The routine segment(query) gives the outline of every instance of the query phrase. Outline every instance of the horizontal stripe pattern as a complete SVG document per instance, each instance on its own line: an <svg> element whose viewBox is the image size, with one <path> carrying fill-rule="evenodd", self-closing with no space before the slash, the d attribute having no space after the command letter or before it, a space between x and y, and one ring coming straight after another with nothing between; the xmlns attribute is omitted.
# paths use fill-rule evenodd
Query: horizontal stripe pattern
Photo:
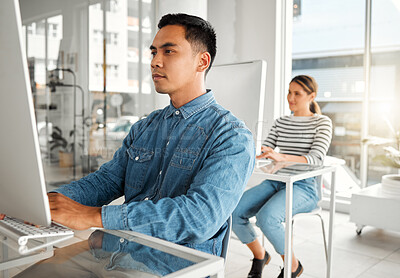
<svg viewBox="0 0 400 278"><path fill-rule="evenodd" d="M327 116L315 114L313 117L296 117L292 115L280 117L276 120L263 144L274 149L278 146L280 153L292 155L304 156L310 164L322 165L322 164L330 145L332 136L332 122Z"/></svg>

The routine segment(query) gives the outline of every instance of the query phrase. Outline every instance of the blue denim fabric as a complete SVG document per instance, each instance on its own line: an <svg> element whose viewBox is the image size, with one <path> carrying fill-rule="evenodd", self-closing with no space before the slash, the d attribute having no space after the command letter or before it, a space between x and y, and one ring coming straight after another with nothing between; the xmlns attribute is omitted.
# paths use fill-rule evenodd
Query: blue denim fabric
<svg viewBox="0 0 400 278"><path fill-rule="evenodd" d="M135 269L147 273L151 273L160 277L180 270L195 264L194 262L184 259L138 243L117 237L108 233L97 230L90 237L88 241L95 240L101 236L101 248L91 248L92 255L97 259L109 259L109 263L104 267L108 270L119 269L117 270Z"/></svg>
<svg viewBox="0 0 400 278"><path fill-rule="evenodd" d="M235 233L242 242L242 243L247 244L254 241L257 237L253 227L248 218L255 216L257 220L256 224L261 230L275 248L276 252L282 255L284 254L285 238L285 231L282 223L285 221L285 216L286 210L285 206L286 200L286 184L282 182L266 180L259 185L245 191L239 203L232 216L232 228ZM313 177L293 183L293 200L292 213L293 215L312 211L316 206L319 198L316 188L316 179Z"/></svg>
<svg viewBox="0 0 400 278"><path fill-rule="evenodd" d="M121 148L116 151L112 160L101 166L99 170L78 181L62 187L56 191L82 204L90 206L102 206L102 221L104 228L113 229L133 230L210 253L220 255L222 242L227 226L226 221L238 203L254 167L255 157L254 141L251 133L240 120L216 103L213 93L209 91L176 110L172 104L161 110L154 111L146 118L134 124L124 141ZM125 203L121 205L103 206L125 194Z"/></svg>

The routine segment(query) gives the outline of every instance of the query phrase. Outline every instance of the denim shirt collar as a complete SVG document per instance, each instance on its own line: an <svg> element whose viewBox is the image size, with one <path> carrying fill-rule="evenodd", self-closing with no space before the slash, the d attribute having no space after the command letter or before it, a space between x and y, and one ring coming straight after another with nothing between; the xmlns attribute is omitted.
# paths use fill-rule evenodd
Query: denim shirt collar
<svg viewBox="0 0 400 278"><path fill-rule="evenodd" d="M177 111L179 111L182 115L184 119L187 119L193 115L207 108L211 103L215 102L215 98L212 91L207 89L206 93L196 98L177 109L173 105L171 100L170 103L164 116L164 120L165 119L169 117Z"/></svg>

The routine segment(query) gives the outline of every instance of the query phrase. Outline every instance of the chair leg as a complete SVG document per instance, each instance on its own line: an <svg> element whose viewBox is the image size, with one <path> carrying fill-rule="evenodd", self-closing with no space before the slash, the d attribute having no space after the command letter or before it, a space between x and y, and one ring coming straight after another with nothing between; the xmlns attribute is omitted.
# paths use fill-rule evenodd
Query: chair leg
<svg viewBox="0 0 400 278"><path fill-rule="evenodd" d="M325 252L326 262L328 262L327 246L326 240L326 236L324 224L324 221L321 215L319 214L316 215L320 218L321 222L323 237Z"/></svg>

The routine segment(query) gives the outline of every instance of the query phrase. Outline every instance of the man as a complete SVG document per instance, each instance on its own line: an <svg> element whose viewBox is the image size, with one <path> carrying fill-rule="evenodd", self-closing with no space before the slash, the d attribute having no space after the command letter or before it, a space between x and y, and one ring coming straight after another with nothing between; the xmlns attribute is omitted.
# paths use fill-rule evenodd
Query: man
<svg viewBox="0 0 400 278"><path fill-rule="evenodd" d="M159 29L150 48L152 53L151 70L156 92L170 95L170 105L163 109L155 111L146 118L134 124L119 150L117 150L112 160L102 166L98 171L48 194L53 220L74 229L86 229L90 227L103 227L107 229L119 229L132 230L150 235L217 255L221 254L222 240L226 231L226 221L236 206L254 166L255 153L252 135L242 122L216 103L212 92L205 89L205 76L211 66L216 54L216 35L210 24L201 18L184 14L171 14L163 16L158 25ZM122 205L104 206L124 194L126 202Z"/></svg>

